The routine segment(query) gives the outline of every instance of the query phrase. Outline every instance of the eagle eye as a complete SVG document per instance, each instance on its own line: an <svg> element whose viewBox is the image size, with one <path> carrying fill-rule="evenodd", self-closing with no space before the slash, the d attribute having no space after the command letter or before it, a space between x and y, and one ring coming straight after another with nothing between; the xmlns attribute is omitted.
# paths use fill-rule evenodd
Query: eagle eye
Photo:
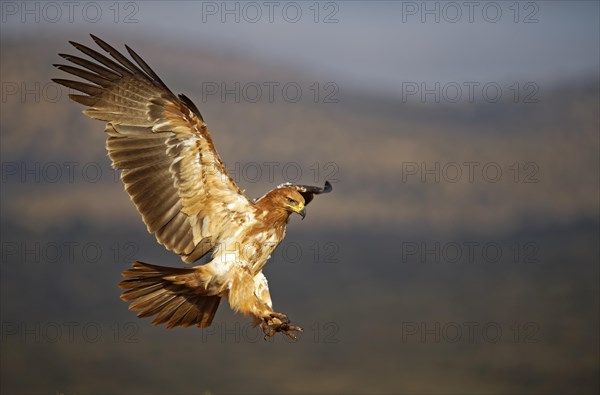
<svg viewBox="0 0 600 395"><path fill-rule="evenodd" d="M288 203L294 205L296 204L296 201L293 199L288 197L287 200Z"/></svg>

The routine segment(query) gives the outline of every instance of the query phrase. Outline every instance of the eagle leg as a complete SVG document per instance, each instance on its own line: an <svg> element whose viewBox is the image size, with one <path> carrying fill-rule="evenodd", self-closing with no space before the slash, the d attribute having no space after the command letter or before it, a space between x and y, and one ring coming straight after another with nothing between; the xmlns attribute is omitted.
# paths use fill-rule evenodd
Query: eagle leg
<svg viewBox="0 0 600 395"><path fill-rule="evenodd" d="M272 312L269 316L264 318L264 320L261 324L261 328L262 328L265 335L264 340L275 335L275 333L279 332L289 337L294 340L298 339L297 335L292 332L301 332L302 334L303 330L300 326L291 325L289 320L285 314Z"/></svg>

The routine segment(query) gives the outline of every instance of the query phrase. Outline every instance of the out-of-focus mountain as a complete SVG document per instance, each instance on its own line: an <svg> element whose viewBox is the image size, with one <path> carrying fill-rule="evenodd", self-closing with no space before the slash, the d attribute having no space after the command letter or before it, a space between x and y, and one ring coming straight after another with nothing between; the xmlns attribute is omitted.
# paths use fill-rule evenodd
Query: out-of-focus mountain
<svg viewBox="0 0 600 395"><path fill-rule="evenodd" d="M571 219L594 218L598 216L598 118L598 80L571 86L543 87L536 96L537 103L517 103L508 99L497 103L423 104L341 88L332 97L338 103L315 103L311 83L322 82L295 70L289 70L209 50L166 46L158 49L150 43L132 43L175 92L183 92L196 102L208 122L221 155L250 197L259 197L265 190L286 180L321 184L328 176L338 182L335 195L312 209L332 226L372 224L453 230L456 226L477 231L500 227L510 229L529 221L567 222ZM41 41L3 43L12 56L2 58L2 80L5 87L2 122L3 160L26 168L26 163L39 162L41 167L50 162L99 163L106 179L114 180L105 158L103 125L80 115L81 107L69 101L66 90L49 81L64 74L48 65L62 62L57 52L74 52L64 41L58 47ZM96 211L106 221L133 220L128 199L119 193L121 184L113 182L109 186L84 183L43 185L44 194L29 194L5 201L8 212L19 212L22 223L39 229L51 225L56 218L98 220L90 211ZM264 83L271 81L283 85L291 81L304 89L300 101L292 103L276 92L270 104ZM248 83L264 87L263 97L254 104L245 99L253 89ZM24 187L15 176L6 175L7 185L15 194ZM248 89L239 88L239 103L231 93L221 98L221 86L234 91L236 82ZM61 204L65 192L78 194L80 203ZM114 201L110 211L101 209L106 201ZM218 85L219 93L206 93ZM78 40L90 44L87 36ZM46 210L49 205L56 206L56 210Z"/></svg>

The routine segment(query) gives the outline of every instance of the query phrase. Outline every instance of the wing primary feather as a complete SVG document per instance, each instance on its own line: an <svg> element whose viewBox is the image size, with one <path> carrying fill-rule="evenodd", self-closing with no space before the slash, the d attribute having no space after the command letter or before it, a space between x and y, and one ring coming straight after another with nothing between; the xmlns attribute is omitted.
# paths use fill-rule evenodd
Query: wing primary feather
<svg viewBox="0 0 600 395"><path fill-rule="evenodd" d="M164 83L160 78L150 67L134 50L129 47L130 46L125 45L126 49L135 61L142 69L144 71L163 87L165 89L169 92L172 93L168 87Z"/></svg>
<svg viewBox="0 0 600 395"><path fill-rule="evenodd" d="M73 94L69 94L69 98L74 101L78 103L82 104L86 106L90 106L91 107L95 105L98 100L98 98L91 96L79 95Z"/></svg>
<svg viewBox="0 0 600 395"><path fill-rule="evenodd" d="M90 34L93 40L103 49L107 52L122 65L128 69L135 74L143 74L139 68L123 55L117 50L104 41L97 37L92 34Z"/></svg>
<svg viewBox="0 0 600 395"><path fill-rule="evenodd" d="M61 70L76 76L80 77L103 87L108 87L114 85L113 82L101 76L79 68L66 65L54 64L54 66Z"/></svg>
<svg viewBox="0 0 600 395"><path fill-rule="evenodd" d="M109 58L86 46L73 41L69 41L75 48L94 59L108 67L112 70L117 72L123 76L128 75L132 75L131 71L110 59Z"/></svg>
<svg viewBox="0 0 600 395"><path fill-rule="evenodd" d="M63 54L58 54L63 58L71 62L86 68L110 80L115 81L122 77L121 75L115 72L97 64L85 59L73 55Z"/></svg>
<svg viewBox="0 0 600 395"><path fill-rule="evenodd" d="M103 88L93 85L88 84L81 82L69 80L61 79L52 79L54 82L79 91L87 94L92 96L101 94L103 92Z"/></svg>

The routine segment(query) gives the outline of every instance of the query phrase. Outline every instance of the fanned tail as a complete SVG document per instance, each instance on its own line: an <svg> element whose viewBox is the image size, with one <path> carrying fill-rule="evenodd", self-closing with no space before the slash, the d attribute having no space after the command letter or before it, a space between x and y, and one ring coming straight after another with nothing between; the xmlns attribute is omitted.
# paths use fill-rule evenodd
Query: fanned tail
<svg viewBox="0 0 600 395"><path fill-rule="evenodd" d="M167 328L179 326L188 327L195 324L202 328L210 326L220 303L221 296L207 294L208 283L211 277L209 273L204 273L204 267L186 268L176 268L154 265L141 262L134 262L132 268L123 272L122 275L125 279L118 284L125 290L121 295L121 299L130 303L129 310L140 310L138 317L156 316L152 322L153 326L166 323Z"/></svg>

